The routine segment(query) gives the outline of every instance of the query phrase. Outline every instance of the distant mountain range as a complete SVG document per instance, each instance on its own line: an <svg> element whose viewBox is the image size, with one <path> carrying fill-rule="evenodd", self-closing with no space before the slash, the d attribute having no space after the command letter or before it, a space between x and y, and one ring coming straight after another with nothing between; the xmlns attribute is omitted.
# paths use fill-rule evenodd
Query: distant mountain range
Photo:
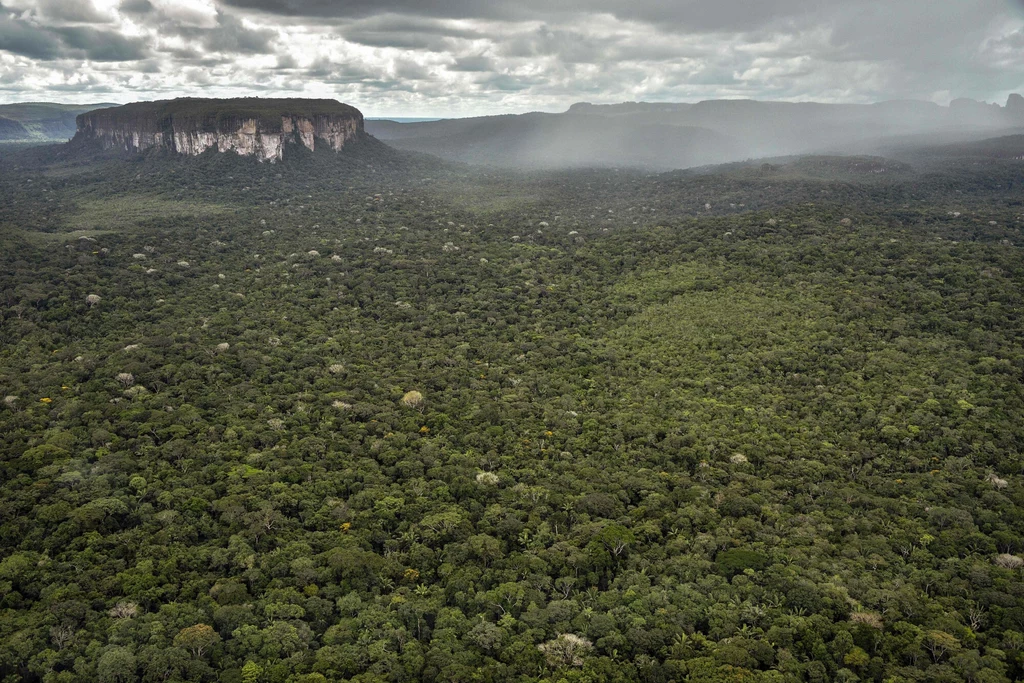
<svg viewBox="0 0 1024 683"><path fill-rule="evenodd" d="M0 105L0 142L21 141L66 141L76 134L76 118L78 114L101 108L117 106L103 103L80 105L72 105L53 103L20 103L16 104Z"/></svg>
<svg viewBox="0 0 1024 683"><path fill-rule="evenodd" d="M535 168L598 166L625 166L670 169L764 157L817 152L877 152L916 137L927 136L932 143L958 142L1024 131L1024 99L1015 94L1004 107L960 98L947 107L920 101L892 101L869 105L768 102L745 100L714 100L690 104L630 102L612 105L575 104L562 114L534 113L408 123L366 120L366 131L396 147L434 154L450 160L504 167Z"/></svg>
<svg viewBox="0 0 1024 683"><path fill-rule="evenodd" d="M1024 96L1012 95L1004 106L963 99L955 100L947 107L928 102L903 100L867 105L771 102L747 100L712 100L695 103L661 103L631 102L607 105L576 103L563 113L536 113L433 120L365 120L365 131L396 148L432 154L448 160L496 167L530 169L589 167L637 167L658 170L684 168L760 158L814 153L883 154L906 147L961 145L987 139L1024 134ZM80 113L116 105L67 105L50 103L0 104L0 141L63 141L75 135L75 117ZM1003 156L1016 157L1020 153L1015 148Z"/></svg>

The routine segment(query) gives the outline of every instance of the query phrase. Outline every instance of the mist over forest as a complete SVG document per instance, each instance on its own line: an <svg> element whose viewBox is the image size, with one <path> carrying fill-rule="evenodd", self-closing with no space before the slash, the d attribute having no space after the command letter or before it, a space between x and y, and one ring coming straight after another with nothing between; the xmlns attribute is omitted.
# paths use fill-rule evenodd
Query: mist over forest
<svg viewBox="0 0 1024 683"><path fill-rule="evenodd" d="M1024 132L1024 98L1015 94L1002 106L965 99L954 100L948 107L921 101L890 101L872 105L845 105L735 100L704 101L692 104L654 103L626 103L614 105L573 104L565 113L512 115L408 123L368 120L367 131L397 148L431 153L450 160L512 168L554 168L631 166L665 170L767 157L820 153L886 154L899 146L956 143Z"/></svg>

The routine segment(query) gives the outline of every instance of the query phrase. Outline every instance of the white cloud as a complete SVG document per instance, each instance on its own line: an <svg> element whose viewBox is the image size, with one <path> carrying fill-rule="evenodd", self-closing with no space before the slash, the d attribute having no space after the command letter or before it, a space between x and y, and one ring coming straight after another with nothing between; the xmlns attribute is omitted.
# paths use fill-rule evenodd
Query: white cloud
<svg viewBox="0 0 1024 683"><path fill-rule="evenodd" d="M212 0L149 0L155 9L167 19L186 27L213 28L217 26L218 9Z"/></svg>
<svg viewBox="0 0 1024 683"><path fill-rule="evenodd" d="M36 99L95 101L98 96L123 101L181 95L234 96L247 94L329 96L356 105L368 115L468 115L508 111L563 110L574 101L614 102L627 100L686 101L724 97L861 102L910 97L940 101L962 96L1004 100L1008 93L1024 89L1024 16L1012 14L999 0L864 0L859 2L766 0L741 13L737 0L693 0L674 4L651 0L594 0L572 6L543 0L488 4L463 0L362 0L301 2L297 0L115 0L0 0L0 102Z"/></svg>

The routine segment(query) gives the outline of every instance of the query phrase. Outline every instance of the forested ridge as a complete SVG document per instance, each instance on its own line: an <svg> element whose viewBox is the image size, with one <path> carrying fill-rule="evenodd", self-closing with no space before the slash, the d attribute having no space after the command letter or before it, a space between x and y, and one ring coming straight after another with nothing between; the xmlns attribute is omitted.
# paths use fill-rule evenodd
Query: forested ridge
<svg viewBox="0 0 1024 683"><path fill-rule="evenodd" d="M51 147L8 151L0 161L0 677L5 681L200 681L310 683L317 681L963 681L992 683L1024 679L1024 320L1021 162L929 158L927 163L825 157L664 174L609 170L516 175L447 165L395 153L371 141L347 155L303 154L276 166L215 154L197 158L79 158Z"/></svg>

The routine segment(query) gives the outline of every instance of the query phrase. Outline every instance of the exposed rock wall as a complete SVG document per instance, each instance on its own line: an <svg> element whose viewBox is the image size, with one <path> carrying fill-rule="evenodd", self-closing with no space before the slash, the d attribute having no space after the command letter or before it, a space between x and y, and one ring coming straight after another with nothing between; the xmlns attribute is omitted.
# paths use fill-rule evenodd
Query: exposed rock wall
<svg viewBox="0 0 1024 683"><path fill-rule="evenodd" d="M313 151L319 143L340 152L347 142L363 132L363 116L357 109L332 100L276 100L270 99L214 100L180 99L165 102L139 103L89 112L78 117L76 139L98 141L103 147L135 152L157 149L188 155L200 155L212 148L220 152L232 151L244 156L254 156L263 161L281 161L289 144L300 144Z"/></svg>

